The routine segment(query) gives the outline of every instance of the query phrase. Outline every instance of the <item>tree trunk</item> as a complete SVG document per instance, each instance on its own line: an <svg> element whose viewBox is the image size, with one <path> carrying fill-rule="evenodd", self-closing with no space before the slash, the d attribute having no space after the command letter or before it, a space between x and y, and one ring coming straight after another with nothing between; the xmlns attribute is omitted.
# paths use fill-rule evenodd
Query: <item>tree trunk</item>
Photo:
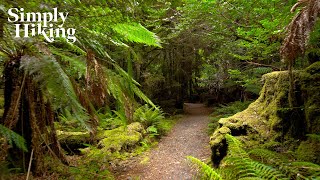
<svg viewBox="0 0 320 180"><path fill-rule="evenodd" d="M32 160L32 170L36 175L40 175L44 169L44 159L45 152L49 152L53 156L59 158L63 163L67 163L56 136L56 131L53 124L55 116L49 101L45 99L39 86L35 81L20 68L20 57L18 58L12 59L5 64L4 73L4 78L5 88L4 92L5 100L5 106L3 118L1 123L24 137L29 152L24 152L16 147L14 146L10 148L7 158L14 166L22 168L25 172L27 170L31 152L33 150L34 152Z"/></svg>

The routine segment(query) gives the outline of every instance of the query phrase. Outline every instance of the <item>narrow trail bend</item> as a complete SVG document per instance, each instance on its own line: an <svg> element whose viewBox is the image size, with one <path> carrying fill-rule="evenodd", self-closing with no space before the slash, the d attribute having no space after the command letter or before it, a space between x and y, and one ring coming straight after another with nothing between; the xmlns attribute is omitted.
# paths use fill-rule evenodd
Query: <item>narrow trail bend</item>
<svg viewBox="0 0 320 180"><path fill-rule="evenodd" d="M208 116L210 112L209 108L207 108L202 104L197 104L185 103L185 114L182 118L173 128L168 135L161 139L157 147L148 152L149 161L147 163L141 164L141 159L131 160L131 162L126 163L119 174L117 175L117 179L122 180L130 179L153 180L187 180L192 179L193 173L188 165L186 158L186 156L193 156L204 161L210 158L209 136L208 136L206 131L209 120Z"/></svg>

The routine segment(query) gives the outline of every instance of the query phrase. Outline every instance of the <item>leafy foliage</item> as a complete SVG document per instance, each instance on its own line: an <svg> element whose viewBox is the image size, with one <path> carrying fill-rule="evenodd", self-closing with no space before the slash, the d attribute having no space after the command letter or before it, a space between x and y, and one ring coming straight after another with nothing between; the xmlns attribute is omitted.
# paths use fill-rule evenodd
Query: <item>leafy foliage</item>
<svg viewBox="0 0 320 180"><path fill-rule="evenodd" d="M23 137L20 135L11 130L0 124L0 135L6 138L6 139L9 143L11 145L16 145L16 146L24 151L28 151L26 145L26 143Z"/></svg>
<svg viewBox="0 0 320 180"><path fill-rule="evenodd" d="M304 53L309 36L316 22L319 15L320 6L320 2L316 0L304 1L300 0L292 7L291 12L294 12L298 6L303 5L304 5L304 7L292 20L288 27L288 34L281 48L281 52L283 57L287 60L292 61L294 61L298 55Z"/></svg>
<svg viewBox="0 0 320 180"><path fill-rule="evenodd" d="M222 177L209 166L198 159L194 157L190 156L187 156L187 158L195 167L195 168L199 169L199 175L198 179L205 180L222 180Z"/></svg>
<svg viewBox="0 0 320 180"><path fill-rule="evenodd" d="M236 138L226 133L225 137L227 141L228 147L228 152L227 156L223 160L221 166L217 169L212 169L211 167L197 159L193 158L192 162L202 169L201 173L202 177L209 177L210 174L214 174L215 178L217 176L222 179L235 179L248 180L255 179L259 180L268 179L311 179L319 177L319 165L308 162L299 162L295 161L293 162L289 158L282 154L265 149L254 149L247 153L244 148L241 142Z"/></svg>
<svg viewBox="0 0 320 180"><path fill-rule="evenodd" d="M143 123L146 127L157 124L157 122L162 121L160 120L164 119L164 115L162 111L161 111L159 107L153 107L151 108L147 105L145 105L140 107L135 111L134 116L135 121L137 121Z"/></svg>
<svg viewBox="0 0 320 180"><path fill-rule="evenodd" d="M136 23L119 23L112 27L114 31L115 31L121 35L122 35L123 39L127 41L133 42L142 43L153 46L161 47L160 43L160 39L153 33L149 31L144 27L140 24Z"/></svg>
<svg viewBox="0 0 320 180"><path fill-rule="evenodd" d="M28 56L23 56L21 62L21 67L25 69L29 75L33 75L35 80L40 83L44 91L47 92L46 96L51 99L54 104L56 110L59 110L65 113L66 115L71 116L76 119L85 127L90 128L86 124L86 120L88 120L88 117L85 111L79 102L75 92L71 83L67 75L63 70L60 65L55 59L54 57L46 56L42 56L40 60L38 57L32 56L34 57Z"/></svg>

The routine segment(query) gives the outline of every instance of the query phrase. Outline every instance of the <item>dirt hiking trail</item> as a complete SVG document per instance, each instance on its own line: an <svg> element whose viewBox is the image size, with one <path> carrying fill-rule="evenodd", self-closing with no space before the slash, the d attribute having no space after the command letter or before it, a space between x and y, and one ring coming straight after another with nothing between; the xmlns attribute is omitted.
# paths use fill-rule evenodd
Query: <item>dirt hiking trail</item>
<svg viewBox="0 0 320 180"><path fill-rule="evenodd" d="M149 158L146 163L141 163L143 158L141 157L134 158L125 163L122 168L116 170L120 173L115 177L119 180L132 180L136 179L145 180L191 180L194 173L188 165L188 161L186 160L186 156L193 156L203 161L209 160L211 152L209 145L209 137L206 132L209 121L209 117L210 109L201 104L197 104L185 103L185 114L167 135L162 138L156 148L150 150L144 158Z"/></svg>

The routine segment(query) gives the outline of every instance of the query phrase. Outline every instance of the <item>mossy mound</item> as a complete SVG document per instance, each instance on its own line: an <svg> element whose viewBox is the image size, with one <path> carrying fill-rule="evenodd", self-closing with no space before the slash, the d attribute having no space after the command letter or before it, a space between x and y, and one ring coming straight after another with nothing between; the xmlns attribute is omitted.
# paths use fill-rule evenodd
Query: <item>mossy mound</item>
<svg viewBox="0 0 320 180"><path fill-rule="evenodd" d="M68 152L68 154L75 154L79 153L79 148L83 148L87 146L83 145L86 144L90 143L90 136L89 132L69 132L57 130L57 136L62 148Z"/></svg>
<svg viewBox="0 0 320 180"><path fill-rule="evenodd" d="M281 124L281 119L278 115L278 109L283 105L287 104L287 96L289 87L288 80L288 73L284 71L279 72L275 72L264 75L263 78L264 82L265 82L259 97L256 101L249 105L247 109L232 116L227 118L223 118L219 120L220 127L227 127L230 129L233 136L244 135L255 133L259 133L262 139L267 139L270 137L280 136L272 129Z"/></svg>
<svg viewBox="0 0 320 180"><path fill-rule="evenodd" d="M320 160L320 141L316 139L310 138L309 138L305 141L301 142L299 146L296 151L297 155L297 159L300 161L318 162L319 164Z"/></svg>
<svg viewBox="0 0 320 180"><path fill-rule="evenodd" d="M136 146L140 145L140 143L143 139L146 133L146 132L142 125L138 122L133 122L135 123L130 124L127 126L122 126L111 130L107 130L99 132L97 136L98 140L99 139L98 143L98 147L89 147L81 150L83 154L93 157L93 158L98 157L103 157L106 159L111 159L118 156L119 155L124 152L129 152L133 150Z"/></svg>
<svg viewBox="0 0 320 180"><path fill-rule="evenodd" d="M133 147L143 139L143 134L144 136L145 131L143 127L140 123L136 122L126 126L128 127L122 126L121 127L111 130L107 130L99 134L98 133L98 138L101 139L98 144L98 148L99 146L103 152L114 152L123 150L126 151Z"/></svg>
<svg viewBox="0 0 320 180"><path fill-rule="evenodd" d="M290 109L288 100L289 82L289 73L286 71L274 72L266 74L263 77L264 85L261 91L258 99L254 102L245 110L227 118L223 118L219 120L219 127L213 135L212 135L210 143L213 150L213 157L221 155L215 153L220 151L216 149L224 140L224 138L217 138L217 133L226 128L230 130L229 134L236 136L241 136L246 146L248 147L259 144L260 145L270 142L280 142L283 144L293 138L297 139L301 142L306 141L306 134L320 134L320 62L318 62L313 64L304 70L293 72L295 80L294 85L294 107ZM296 147L287 147L293 150L298 148ZM316 146L313 141L311 148ZM319 162L317 158L313 162ZM298 142L295 146L299 146ZM281 150L285 150L284 146Z"/></svg>
<svg viewBox="0 0 320 180"><path fill-rule="evenodd" d="M123 126L110 130L103 130L98 132L96 137L94 141L98 142L98 148L102 153L106 152L111 153L123 151L129 151L137 145L143 138L146 132L142 125L138 121L133 123L127 126ZM61 145L69 154L81 154L81 152L89 152L93 147L82 150L80 149L88 146L85 144L89 144L94 140L90 139L90 134L87 132L73 132L57 131L58 138Z"/></svg>

